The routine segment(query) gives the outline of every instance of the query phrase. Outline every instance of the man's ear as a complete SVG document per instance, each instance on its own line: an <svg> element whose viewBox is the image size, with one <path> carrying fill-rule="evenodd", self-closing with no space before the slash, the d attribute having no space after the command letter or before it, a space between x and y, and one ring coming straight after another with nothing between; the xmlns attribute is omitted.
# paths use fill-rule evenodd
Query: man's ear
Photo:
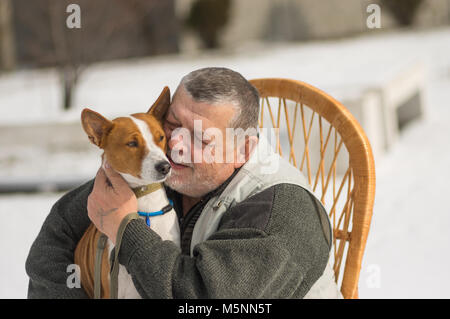
<svg viewBox="0 0 450 319"><path fill-rule="evenodd" d="M90 141L94 144L103 149L103 143L104 137L108 134L112 127L113 123L98 113L89 109L85 108L82 112L81 116L81 120L83 128L87 134Z"/></svg>
<svg viewBox="0 0 450 319"><path fill-rule="evenodd" d="M236 154L234 165L235 169L240 167L247 162L254 151L255 150L258 143L258 137L256 136L249 136L245 138L245 142L240 145L238 145L236 150Z"/></svg>
<svg viewBox="0 0 450 319"><path fill-rule="evenodd" d="M159 97L158 98L147 112L148 114L152 115L160 121L162 121L170 105L170 90L166 85L162 91Z"/></svg>

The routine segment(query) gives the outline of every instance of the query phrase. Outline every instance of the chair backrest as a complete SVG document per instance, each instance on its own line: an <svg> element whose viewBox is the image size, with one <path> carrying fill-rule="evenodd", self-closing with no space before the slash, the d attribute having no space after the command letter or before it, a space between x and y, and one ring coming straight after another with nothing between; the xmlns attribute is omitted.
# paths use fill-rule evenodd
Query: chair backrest
<svg viewBox="0 0 450 319"><path fill-rule="evenodd" d="M299 81L275 78L250 80L260 93L261 103L259 122L260 128L273 128L267 135L271 135L275 140L276 150L283 156L289 159L290 163L299 168L307 178L311 187L328 211L334 232L333 244L334 272L344 298L358 298L358 283L362 260L371 220L375 193L375 173L374 160L369 142L362 128L349 111L340 103L315 87ZM343 270L341 265L345 259Z"/></svg>

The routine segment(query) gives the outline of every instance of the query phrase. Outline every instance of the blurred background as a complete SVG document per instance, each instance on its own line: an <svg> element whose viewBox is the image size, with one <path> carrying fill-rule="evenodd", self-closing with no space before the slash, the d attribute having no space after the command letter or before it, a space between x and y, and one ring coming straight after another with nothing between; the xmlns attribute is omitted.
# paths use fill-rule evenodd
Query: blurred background
<svg viewBox="0 0 450 319"><path fill-rule="evenodd" d="M374 152L377 172L377 187L374 212L360 278L360 298L449 298L450 270L450 208L444 200L450 192L450 124L450 0L348 0L344 2L337 0L90 0L0 0L0 252L0 298L26 298L28 281L24 266L29 249L52 205L66 191L94 177L100 163L100 151L89 143L80 125L80 111L87 106L110 118L147 110L166 84L174 92L182 76L198 68L209 66L227 67L239 72L248 79L263 77L284 77L303 81L318 87L343 103L358 119L368 136Z"/></svg>

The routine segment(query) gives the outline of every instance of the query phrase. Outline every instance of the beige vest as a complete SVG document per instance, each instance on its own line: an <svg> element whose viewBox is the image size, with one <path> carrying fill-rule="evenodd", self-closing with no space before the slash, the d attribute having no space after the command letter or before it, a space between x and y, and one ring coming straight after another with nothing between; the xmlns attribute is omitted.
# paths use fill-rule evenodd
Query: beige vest
<svg viewBox="0 0 450 319"><path fill-rule="evenodd" d="M248 161L246 162L220 195L212 198L208 201L194 227L191 243L191 257L194 248L197 244L206 240L216 231L223 214L230 208L249 197L277 184L286 183L294 184L302 187L313 194L307 181L300 171L275 152L265 136L260 134L258 145ZM334 280L334 275L330 258L327 266L323 274L313 286L304 298L343 298L340 293Z"/></svg>

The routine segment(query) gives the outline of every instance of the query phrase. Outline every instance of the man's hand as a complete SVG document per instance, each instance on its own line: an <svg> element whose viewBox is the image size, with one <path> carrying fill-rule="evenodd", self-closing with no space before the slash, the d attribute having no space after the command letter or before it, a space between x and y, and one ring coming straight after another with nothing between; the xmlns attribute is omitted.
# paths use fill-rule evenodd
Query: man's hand
<svg viewBox="0 0 450 319"><path fill-rule="evenodd" d="M105 162L105 169L100 168L95 179L93 190L89 196L87 205L89 217L99 231L105 234L115 245L117 232L121 222L126 215L137 211L137 199L125 180Z"/></svg>

